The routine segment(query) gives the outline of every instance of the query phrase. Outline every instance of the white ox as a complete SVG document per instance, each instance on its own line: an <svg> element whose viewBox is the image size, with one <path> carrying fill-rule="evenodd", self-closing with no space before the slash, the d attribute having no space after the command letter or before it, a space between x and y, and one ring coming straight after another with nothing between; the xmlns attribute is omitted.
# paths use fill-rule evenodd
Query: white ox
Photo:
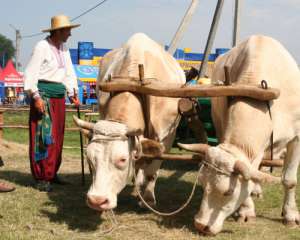
<svg viewBox="0 0 300 240"><path fill-rule="evenodd" d="M111 96L108 93L98 92L101 118L95 125L75 118L75 122L84 130L89 130L92 138L87 148L87 157L93 172L93 179L92 184L87 194L87 204L92 208L100 211L115 208L117 205L117 196L121 190L125 187L133 171L133 163L137 148L136 135L140 135L142 151L168 151L172 145L180 118L177 105L179 99L175 98L147 97L146 100L148 104L149 116L150 121L145 122L143 110L141 96L127 92L118 93ZM128 79L139 77L138 65L143 63L144 69L144 75L145 79L150 79L159 81L163 84L174 83L181 84L185 84L185 76L183 71L177 61L158 44L142 33L137 33L130 38L121 48L113 50L105 55L100 66L101 74L97 83L108 81L111 75L113 81L118 80L120 76ZM154 188L157 177L157 173L162 161L152 161L141 166L138 175L137 185L143 192L143 197L151 204L155 204ZM148 124L148 138L154 140L160 144L156 144L142 137Z"/></svg>
<svg viewBox="0 0 300 240"><path fill-rule="evenodd" d="M255 210L251 195L256 183L277 181L281 180L258 170L259 165L262 160L265 151L269 150L271 133L274 132L274 146L275 155L287 146L287 152L284 162L282 181L285 191L282 213L285 224L299 224L299 215L295 199L295 189L297 182L297 172L300 156L300 110L299 106L300 100L300 74L297 64L284 47L277 41L271 38L263 36L253 36L216 60L212 78L213 82L220 81L225 81L224 67L228 66L231 84L253 84L260 85L262 80L266 80L269 87L280 89L280 98L270 102L272 118L271 120L266 103L253 99L238 97L231 99L220 97L212 99L212 114L221 144L215 147L201 144L195 145L185 145L181 147L206 154L206 163L202 168L199 180L204 189L203 197L199 212L194 219L195 227L203 234L215 234L221 231L225 219L238 210L241 219L246 221L255 216Z"/></svg>

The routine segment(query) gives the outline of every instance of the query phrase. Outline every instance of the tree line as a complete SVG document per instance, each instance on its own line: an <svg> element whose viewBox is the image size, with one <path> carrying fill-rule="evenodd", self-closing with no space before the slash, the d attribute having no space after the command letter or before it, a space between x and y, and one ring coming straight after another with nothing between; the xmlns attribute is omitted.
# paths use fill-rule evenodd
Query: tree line
<svg viewBox="0 0 300 240"><path fill-rule="evenodd" d="M6 66L6 64L10 58L11 59L15 54L15 48L14 48L12 40L8 39L8 38L1 34L0 35L0 65L2 68Z"/></svg>

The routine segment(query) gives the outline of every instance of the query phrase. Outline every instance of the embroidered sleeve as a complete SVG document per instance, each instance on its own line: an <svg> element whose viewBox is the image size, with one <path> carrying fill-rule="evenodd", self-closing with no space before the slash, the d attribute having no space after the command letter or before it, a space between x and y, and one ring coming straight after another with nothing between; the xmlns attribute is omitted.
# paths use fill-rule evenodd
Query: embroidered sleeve
<svg viewBox="0 0 300 240"><path fill-rule="evenodd" d="M67 48L65 52L66 66L66 78L65 83L68 95L68 96L72 96L78 92L78 88L77 77L75 73L74 69L70 55L69 51ZM74 94L74 90L75 88L75 92Z"/></svg>
<svg viewBox="0 0 300 240"><path fill-rule="evenodd" d="M43 47L42 42L39 42L35 47L32 54L24 73L24 91L28 91L32 94L33 93L38 92L37 84L39 79L39 75L41 66L44 60L44 51L45 51Z"/></svg>

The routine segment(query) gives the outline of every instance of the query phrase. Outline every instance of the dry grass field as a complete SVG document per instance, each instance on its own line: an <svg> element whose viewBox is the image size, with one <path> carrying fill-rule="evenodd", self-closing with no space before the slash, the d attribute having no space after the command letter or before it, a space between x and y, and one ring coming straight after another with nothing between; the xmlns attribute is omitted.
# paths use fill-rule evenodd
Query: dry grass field
<svg viewBox="0 0 300 240"><path fill-rule="evenodd" d="M138 206L136 198L132 194L132 185L128 186L120 195L117 209L114 211L117 224L110 233L103 233L113 225L107 213L101 216L96 212L88 208L85 203L85 197L90 181L90 177L86 171L87 184L81 187L80 160L78 153L73 155L69 150L64 156L60 174L64 179L70 181L71 185L56 187L53 192L47 193L40 192L32 187L33 182L30 174L27 149L27 145L3 141L0 145L1 156L5 164L0 170L0 179L15 184L18 190L10 193L0 193L0 239L8 239L12 240L21 239L38 239L42 240L63 239L106 239L121 240L156 239L165 240L170 239L183 240L206 239L207 237L199 236L193 226L193 218L199 207L201 199L201 189L199 185L190 205L178 215L171 217L159 217L147 210L143 210ZM250 223L237 223L231 218L226 220L223 232L212 239L277 239L300 239L300 227L288 228L281 223L282 186L278 185L265 185L264 190L264 199L256 199L257 215L257 221ZM157 192L158 208L164 211L171 211L180 206L186 199L191 190L197 172L195 168L182 163L174 164L165 163L157 184ZM300 190L297 194L299 207Z"/></svg>

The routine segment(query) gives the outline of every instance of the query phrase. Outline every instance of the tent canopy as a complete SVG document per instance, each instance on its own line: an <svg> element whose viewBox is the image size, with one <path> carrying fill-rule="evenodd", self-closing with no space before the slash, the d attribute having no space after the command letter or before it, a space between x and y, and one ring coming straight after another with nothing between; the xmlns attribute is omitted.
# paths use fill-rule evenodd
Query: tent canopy
<svg viewBox="0 0 300 240"><path fill-rule="evenodd" d="M79 80L85 82L96 82L98 76L99 68L95 66L81 65L79 65L75 64L74 66L73 64L75 71L76 75Z"/></svg>
<svg viewBox="0 0 300 240"><path fill-rule="evenodd" d="M11 59L7 63L6 67L0 73L0 81L4 82L4 86L7 87L23 87L23 76L19 73L16 70Z"/></svg>

